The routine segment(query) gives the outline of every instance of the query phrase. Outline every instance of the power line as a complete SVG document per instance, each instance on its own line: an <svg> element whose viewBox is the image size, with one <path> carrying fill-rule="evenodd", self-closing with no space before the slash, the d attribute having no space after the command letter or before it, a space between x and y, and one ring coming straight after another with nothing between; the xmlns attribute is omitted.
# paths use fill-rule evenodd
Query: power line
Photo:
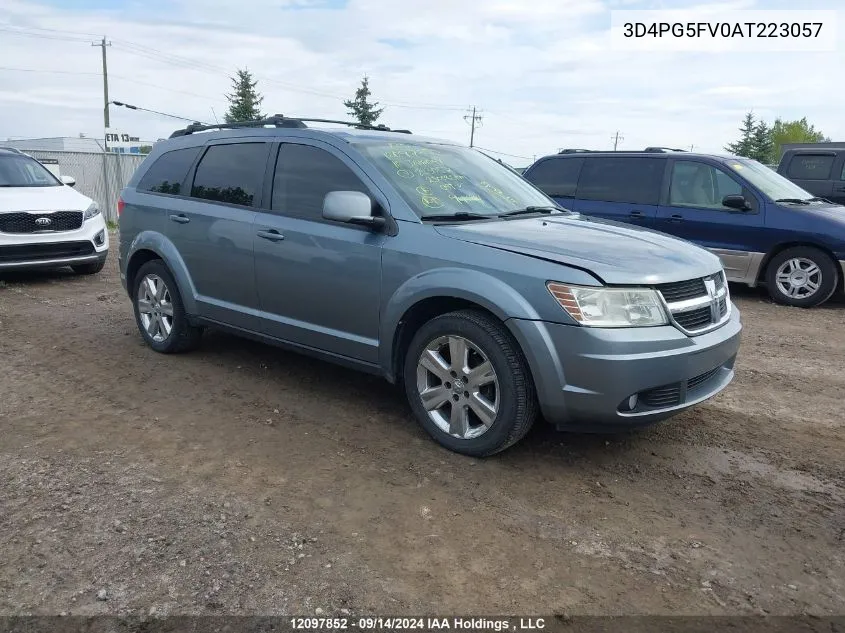
<svg viewBox="0 0 845 633"><path fill-rule="evenodd" d="M475 146L476 149L492 153L499 155L507 156L513 158L518 158L528 160L532 160L532 158L527 156L517 155L507 153L485 148L477 146Z"/></svg>
<svg viewBox="0 0 845 633"><path fill-rule="evenodd" d="M141 107L126 103L117 101L112 101L109 103L119 106L124 107L128 109L148 112L163 116L177 119L192 122L198 122L204 125L210 125L207 123L194 118L190 118L181 116L159 111Z"/></svg>

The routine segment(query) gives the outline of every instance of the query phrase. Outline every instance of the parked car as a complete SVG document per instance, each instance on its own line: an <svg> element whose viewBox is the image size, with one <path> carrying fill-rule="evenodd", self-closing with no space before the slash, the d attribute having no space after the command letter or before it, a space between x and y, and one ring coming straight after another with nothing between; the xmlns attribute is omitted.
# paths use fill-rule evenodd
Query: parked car
<svg viewBox="0 0 845 633"><path fill-rule="evenodd" d="M755 286L763 283L774 301L792 306L811 307L827 301L841 286L845 267L845 209L810 193L759 162L743 158L651 149L643 152L591 152L563 153L539 159L523 175L566 208L582 213L653 229L697 243L721 257L729 281Z"/></svg>
<svg viewBox="0 0 845 633"><path fill-rule="evenodd" d="M824 198L841 205L845 205L845 143L821 143L802 146L787 145L777 169L778 173L786 177L814 196Z"/></svg>
<svg viewBox="0 0 845 633"><path fill-rule="evenodd" d="M3 271L37 268L56 268L70 266L77 274L95 274L101 270L107 258L109 243L106 225L95 201L74 190L75 181L71 176L56 177L37 160L16 149L0 148L0 275Z"/></svg>
<svg viewBox="0 0 845 633"><path fill-rule="evenodd" d="M384 129L308 128L304 121L275 117L251 125L189 126L156 146L122 192L119 206L121 279L132 301L140 334L152 349L166 354L196 347L204 327L213 326L378 375L403 386L416 419L433 438L453 451L482 457L504 449L522 438L540 414L560 428L593 431L625 429L665 419L720 392L731 380L741 332L739 311L732 305L719 258L696 246L661 234L580 216L562 209L512 170L474 149Z"/></svg>

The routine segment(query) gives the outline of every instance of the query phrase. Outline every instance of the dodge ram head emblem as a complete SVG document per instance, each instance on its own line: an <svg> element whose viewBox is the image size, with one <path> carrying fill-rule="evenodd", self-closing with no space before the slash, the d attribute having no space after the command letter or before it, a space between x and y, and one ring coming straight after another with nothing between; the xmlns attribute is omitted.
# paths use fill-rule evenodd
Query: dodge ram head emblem
<svg viewBox="0 0 845 633"><path fill-rule="evenodd" d="M39 217L35 219L35 224L39 226L48 226L52 223L52 219L48 217Z"/></svg>

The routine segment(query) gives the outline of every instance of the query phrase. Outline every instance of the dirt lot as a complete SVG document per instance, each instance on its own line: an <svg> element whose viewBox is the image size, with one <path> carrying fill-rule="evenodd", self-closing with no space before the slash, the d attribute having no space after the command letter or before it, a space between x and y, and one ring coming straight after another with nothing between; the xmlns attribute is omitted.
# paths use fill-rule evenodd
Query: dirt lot
<svg viewBox="0 0 845 633"><path fill-rule="evenodd" d="M209 333L200 351L180 356L160 356L142 345L112 259L105 271L90 279L58 273L5 276L0 296L0 614L336 613L573 614L845 614L845 304L809 311L773 306L760 291L733 289L746 327L735 383L719 397L662 425L624 437L566 435L538 427L517 447L487 461L464 458L439 448L415 425L399 391L380 380L218 333Z"/></svg>

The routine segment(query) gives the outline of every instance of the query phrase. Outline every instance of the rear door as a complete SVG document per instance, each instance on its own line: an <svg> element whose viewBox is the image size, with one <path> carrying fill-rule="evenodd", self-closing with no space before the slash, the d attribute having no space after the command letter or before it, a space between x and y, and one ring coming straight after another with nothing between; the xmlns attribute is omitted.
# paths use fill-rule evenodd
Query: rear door
<svg viewBox="0 0 845 633"><path fill-rule="evenodd" d="M719 256L730 280L739 281L744 279L756 254L767 252L762 201L736 176L712 164L694 159L672 159L669 166L670 174L668 191L658 210L657 229L664 232L693 242L710 250ZM743 195L752 207L747 211L739 211L721 205L725 195Z"/></svg>
<svg viewBox="0 0 845 633"><path fill-rule="evenodd" d="M523 176L562 207L578 212L578 201L575 197L577 183L584 160L582 157L550 157L540 161L533 166Z"/></svg>
<svg viewBox="0 0 845 633"><path fill-rule="evenodd" d="M248 330L257 330L258 299L255 284L253 248L253 225L256 214L256 207L260 205L270 146L269 142L237 139L237 141L216 141L207 146L195 169L188 198L183 199L178 209L171 209L166 219L167 235L179 251L194 285L200 316Z"/></svg>
<svg viewBox="0 0 845 633"><path fill-rule="evenodd" d="M583 158L584 164L581 170L575 195L578 200L578 211L585 214L632 224L648 228L654 228L657 215L657 208L667 159L647 156L588 156Z"/></svg>
<svg viewBox="0 0 845 633"><path fill-rule="evenodd" d="M807 191L817 197L831 199L834 187L833 182L835 164L838 164L836 152L830 151L806 151L800 150L792 154L784 172L785 176Z"/></svg>

